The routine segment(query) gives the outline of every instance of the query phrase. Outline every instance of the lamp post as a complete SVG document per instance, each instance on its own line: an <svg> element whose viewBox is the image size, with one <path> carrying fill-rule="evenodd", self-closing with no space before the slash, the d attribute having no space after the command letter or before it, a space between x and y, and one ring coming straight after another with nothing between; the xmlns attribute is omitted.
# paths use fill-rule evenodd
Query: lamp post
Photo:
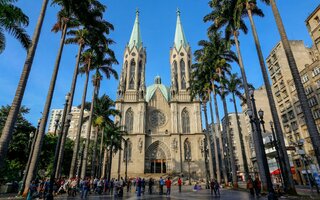
<svg viewBox="0 0 320 200"><path fill-rule="evenodd" d="M28 148L28 152L32 151L31 150L31 147L34 135L34 132L33 131L29 133L29 137Z"/></svg>
<svg viewBox="0 0 320 200"><path fill-rule="evenodd" d="M125 142L125 150L126 148L125 155L125 179L127 182L128 178L127 172L128 164L128 150L129 152L128 146L128 142L129 138L124 140Z"/></svg>
<svg viewBox="0 0 320 200"><path fill-rule="evenodd" d="M59 131L59 138L61 134L61 140L58 153L57 169L55 174L55 178L56 178L60 177L61 172L61 168L63 157L64 148L65 142L65 138L70 125L70 124L71 123L66 121L67 111L67 110L69 103L70 97L70 93L67 93L65 97L65 101L63 113L61 121L61 128ZM66 127L66 123L69 123L67 126ZM60 120L60 115L59 118Z"/></svg>
<svg viewBox="0 0 320 200"><path fill-rule="evenodd" d="M61 115L59 112L56 116L55 121L54 127L55 126L54 132L54 136L56 136L57 129L58 129L61 116Z"/></svg>
<svg viewBox="0 0 320 200"><path fill-rule="evenodd" d="M41 122L41 118L39 119L38 120L37 127L35 131L35 135L32 131L29 135L30 141L29 143L30 147L28 148L29 152L28 160L25 168L24 173L22 180L21 190L19 191L19 195L21 195L22 194L24 189L27 176L32 158L34 148L36 139L38 134L39 127Z"/></svg>
<svg viewBox="0 0 320 200"><path fill-rule="evenodd" d="M268 122L270 123L270 125L272 133L272 137L269 137L270 140L272 144L275 148L277 156L276 156L275 160L276 160L277 167L279 170L280 166L279 168L279 163L278 159L280 158L279 151L279 144L277 139L276 138L274 129L273 124L273 122L272 121ZM283 183L282 170L281 171L280 176L281 179L281 183Z"/></svg>
<svg viewBox="0 0 320 200"><path fill-rule="evenodd" d="M186 158L185 158L188 163L188 175L189 177L188 176L189 184L190 186L191 184L191 176L190 169L191 155L190 149L188 148L186 152Z"/></svg>
<svg viewBox="0 0 320 200"><path fill-rule="evenodd" d="M259 145L262 148L261 153L262 162L265 174L266 174L266 178L268 191L268 200L273 200L278 198L274 195L274 190L270 175L267 159L264 147L264 143L263 143L261 126L262 124L263 130L264 132L265 130L263 118L264 112L260 109L258 113L257 110L254 97L254 90L251 89L249 92L253 110L249 109L247 111L248 117L249 115L251 125L253 130L257 133L257 137ZM264 172L259 172L262 173Z"/></svg>
<svg viewBox="0 0 320 200"><path fill-rule="evenodd" d="M113 138L114 140L113 135L111 135L111 144L109 148L109 152L110 150L109 155L109 160L108 165L109 163L108 172L108 179L107 179L109 184L110 180L111 180L111 173L112 159L113 144Z"/></svg>
<svg viewBox="0 0 320 200"><path fill-rule="evenodd" d="M53 200L53 187L55 179L56 171L57 170L58 158L59 151L62 137L62 134L59 134L57 144L56 144L54 160L53 165L53 169L50 178L49 192L47 198L47 200ZM73 115L69 113L67 116L67 124L66 122L65 126L69 126L71 121L72 116Z"/></svg>

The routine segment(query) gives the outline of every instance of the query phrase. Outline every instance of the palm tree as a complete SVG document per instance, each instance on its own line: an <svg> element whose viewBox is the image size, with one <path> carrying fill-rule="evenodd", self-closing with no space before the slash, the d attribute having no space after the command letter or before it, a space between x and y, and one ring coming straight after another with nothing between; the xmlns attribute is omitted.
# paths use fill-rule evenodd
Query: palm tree
<svg viewBox="0 0 320 200"><path fill-rule="evenodd" d="M290 163L286 148L285 149L285 144L283 132L281 126L279 117L273 95L269 78L264 60L258 35L253 18L252 12L257 9L256 2L257 1L239 0L238 5L239 9L242 9L247 11L250 22L251 27L258 56L261 70L269 102L271 112L277 134L277 138L280 143L281 147L279 153L280 167L283 172L284 184L287 191L292 194L296 194L295 187L292 175L290 169ZM269 5L271 0L263 0L261 1ZM307 105L308 107L308 103L306 101ZM317 135L319 138L318 134Z"/></svg>
<svg viewBox="0 0 320 200"><path fill-rule="evenodd" d="M2 167L5 158L7 154L9 143L12 137L13 131L18 115L26 86L31 69L34 57L42 27L43 21L45 16L47 5L49 0L43 0L41 9L37 24L35 29L30 47L29 47L27 55L19 82L13 101L11 105L9 113L4 126L2 132L0 140L0 167Z"/></svg>
<svg viewBox="0 0 320 200"><path fill-rule="evenodd" d="M94 148L92 158L92 171L91 176L96 177L95 174L96 157L97 141L98 135L97 133L101 132L101 140L99 156L98 160L98 166L100 166L101 162L101 157L103 145L104 136L103 131L104 133L104 127L107 125L112 125L113 121L110 117L119 116L120 114L121 113L117 110L112 108L116 105L115 104L114 101L110 99L107 95L104 95L99 98L97 98L95 104L94 103L93 122L93 126L96 127L96 134L94 140Z"/></svg>
<svg viewBox="0 0 320 200"><path fill-rule="evenodd" d="M17 39L27 51L31 43L30 37L29 37L24 28L25 27L29 25L29 20L28 16L25 15L21 9L13 5L13 2L16 2L16 0L4 0L0 1L0 11L1 9L0 16L0 54L4 51L6 44L4 32L5 29L8 32Z"/></svg>
<svg viewBox="0 0 320 200"><path fill-rule="evenodd" d="M93 54L92 52L87 50L87 51L82 54L83 64L80 69L79 69L81 73L84 73L86 78L85 77L84 87L83 91L82 100L79 117L77 132L73 150L73 154L70 169L69 174L69 178L70 178L74 177L74 173L76 161L76 159L79 149L81 132L82 128L83 122L84 109L86 100L87 90L89 79L90 70L92 70L92 66L91 66Z"/></svg>
<svg viewBox="0 0 320 200"><path fill-rule="evenodd" d="M270 0L270 2L275 19L280 35L283 47L287 58L293 79L297 92L297 93L303 113L307 127L311 140L317 161L319 166L320 160L320 148L319 150L320 142L320 137L312 114L311 109L308 105L308 101L301 79L291 48L288 39L282 20L275 1L274 0ZM280 141L283 146L283 135L278 135L278 139L281 136L282 138ZM289 169L289 174L290 174L289 178L291 178L291 174ZM281 126L277 124L278 125L274 127ZM276 133L278 130L276 127Z"/></svg>
<svg viewBox="0 0 320 200"><path fill-rule="evenodd" d="M92 97L92 101L90 110L89 121L87 132L87 138L83 156L81 174L81 178L84 178L86 171L87 163L87 159L89 147L91 131L92 120L94 111L94 106L96 97L97 97L100 86L100 82L102 78L101 73L98 71L100 70L104 73L107 78L111 78L111 75L118 79L118 77L117 73L112 67L113 64L117 63L117 61L115 58L114 52L110 49L108 48L101 54L103 55L101 58L98 54L96 62L93 67L95 67L96 71L93 82L94 86L94 89ZM104 56L108 56L107 58L104 58ZM97 131L96 134L98 134Z"/></svg>
<svg viewBox="0 0 320 200"><path fill-rule="evenodd" d="M71 112L74 96L77 80L80 61L81 54L83 50L83 49L88 43L88 34L89 34L88 30L83 28L84 29L72 30L68 31L67 35L72 36L74 37L67 38L65 42L67 44L78 44L79 46L78 51L75 68L74 70L70 91L70 96L68 102L66 114L70 113ZM62 134L61 147L59 150L58 160L57 169L57 173L55 177L58 178L61 176L61 169L64 153L64 146L65 144L68 131L68 127L64 127L59 134Z"/></svg>
<svg viewBox="0 0 320 200"><path fill-rule="evenodd" d="M216 0L212 0L209 5L213 10L212 12L204 17L204 21L210 21L215 22L209 28L209 32L224 28L226 37L228 40L232 34L236 46L238 59L239 64L244 86L245 94L246 99L250 99L249 93L249 89L246 75L241 54L238 38L239 32L240 30L246 34L248 30L247 26L245 25L244 18L247 15L242 6L239 9L238 0L224 0L220 1ZM257 161L261 179L264 184L266 184L266 175L264 172L264 166L263 168L261 149L259 145L257 132L253 136ZM252 10L252 14L260 16L264 16L261 10L257 8ZM250 101L247 101L247 108L250 109L252 108Z"/></svg>

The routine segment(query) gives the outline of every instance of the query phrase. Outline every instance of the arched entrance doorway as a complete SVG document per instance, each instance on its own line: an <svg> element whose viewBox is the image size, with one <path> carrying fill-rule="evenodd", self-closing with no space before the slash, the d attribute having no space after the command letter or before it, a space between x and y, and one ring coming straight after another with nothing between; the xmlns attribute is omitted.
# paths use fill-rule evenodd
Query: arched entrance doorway
<svg viewBox="0 0 320 200"><path fill-rule="evenodd" d="M170 165L171 157L170 152L168 148L163 142L157 141L153 143L147 148L145 160L145 172L148 173L167 173L170 169Z"/></svg>

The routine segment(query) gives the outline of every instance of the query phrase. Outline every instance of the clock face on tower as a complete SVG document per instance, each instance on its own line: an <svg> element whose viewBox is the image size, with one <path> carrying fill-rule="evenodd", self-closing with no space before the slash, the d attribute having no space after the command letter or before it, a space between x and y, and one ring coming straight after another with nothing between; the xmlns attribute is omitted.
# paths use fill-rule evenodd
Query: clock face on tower
<svg viewBox="0 0 320 200"><path fill-rule="evenodd" d="M155 110L151 112L149 119L150 122L153 127L159 127L164 125L166 121L166 117L164 113L159 110Z"/></svg>

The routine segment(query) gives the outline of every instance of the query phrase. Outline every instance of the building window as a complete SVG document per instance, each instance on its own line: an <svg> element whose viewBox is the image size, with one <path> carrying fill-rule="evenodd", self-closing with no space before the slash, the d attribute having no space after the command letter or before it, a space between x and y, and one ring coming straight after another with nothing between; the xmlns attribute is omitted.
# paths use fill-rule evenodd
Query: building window
<svg viewBox="0 0 320 200"><path fill-rule="evenodd" d="M307 96L308 95L313 92L312 86L309 86L305 88L305 92Z"/></svg>
<svg viewBox="0 0 320 200"><path fill-rule="evenodd" d="M185 108L182 112L182 133L190 133L190 124L189 113Z"/></svg>
<svg viewBox="0 0 320 200"><path fill-rule="evenodd" d="M302 76L301 75L301 79L303 84L309 81L308 75L306 74Z"/></svg>
<svg viewBox="0 0 320 200"><path fill-rule="evenodd" d="M129 85L129 89L134 89L135 79L135 68L136 64L134 60L132 58L130 66L130 77L129 75L130 79L128 80L130 80Z"/></svg>
<svg viewBox="0 0 320 200"><path fill-rule="evenodd" d="M310 107L312 107L318 104L317 100L314 96L308 99L309 108Z"/></svg>
<svg viewBox="0 0 320 200"><path fill-rule="evenodd" d="M140 87L141 83L142 74L142 70L143 64L142 66L142 61L140 61L139 64L138 78L138 89Z"/></svg>
<svg viewBox="0 0 320 200"><path fill-rule="evenodd" d="M320 110L318 109L313 111L313 115L315 119L319 119L320 117Z"/></svg>
<svg viewBox="0 0 320 200"><path fill-rule="evenodd" d="M124 163L127 159L127 161L131 161L132 151L132 142L129 140L127 140L127 144L124 149L124 154L123 159Z"/></svg>
<svg viewBox="0 0 320 200"><path fill-rule="evenodd" d="M125 125L127 133L132 133L133 131L133 124L134 116L133 112L131 108L130 108L126 111L125 120Z"/></svg>
<svg viewBox="0 0 320 200"><path fill-rule="evenodd" d="M172 68L173 72L172 76L173 74L174 83L171 83L176 86L177 86L178 82L178 74L177 67L177 63L175 60L173 63L173 70Z"/></svg>
<svg viewBox="0 0 320 200"><path fill-rule="evenodd" d="M312 71L312 76L314 77L320 74L320 67L318 66L319 67L315 67Z"/></svg>
<svg viewBox="0 0 320 200"><path fill-rule="evenodd" d="M187 138L184 143L184 150L185 160L187 161L191 161L192 157L191 156L191 144L189 140Z"/></svg>
<svg viewBox="0 0 320 200"><path fill-rule="evenodd" d="M183 59L180 61L181 80L181 89L186 89L186 85L185 74L185 63Z"/></svg>
<svg viewBox="0 0 320 200"><path fill-rule="evenodd" d="M292 122L291 125L292 130L294 131L298 129L298 125L297 122Z"/></svg>
<svg viewBox="0 0 320 200"><path fill-rule="evenodd" d="M301 105L297 105L296 107L296 111L298 115L299 114L303 112L302 111Z"/></svg>
<svg viewBox="0 0 320 200"><path fill-rule="evenodd" d="M288 114L290 119L294 119L295 117L293 110L289 111Z"/></svg>
<svg viewBox="0 0 320 200"><path fill-rule="evenodd" d="M316 81L317 89L319 89L320 87L320 80L318 80Z"/></svg>

